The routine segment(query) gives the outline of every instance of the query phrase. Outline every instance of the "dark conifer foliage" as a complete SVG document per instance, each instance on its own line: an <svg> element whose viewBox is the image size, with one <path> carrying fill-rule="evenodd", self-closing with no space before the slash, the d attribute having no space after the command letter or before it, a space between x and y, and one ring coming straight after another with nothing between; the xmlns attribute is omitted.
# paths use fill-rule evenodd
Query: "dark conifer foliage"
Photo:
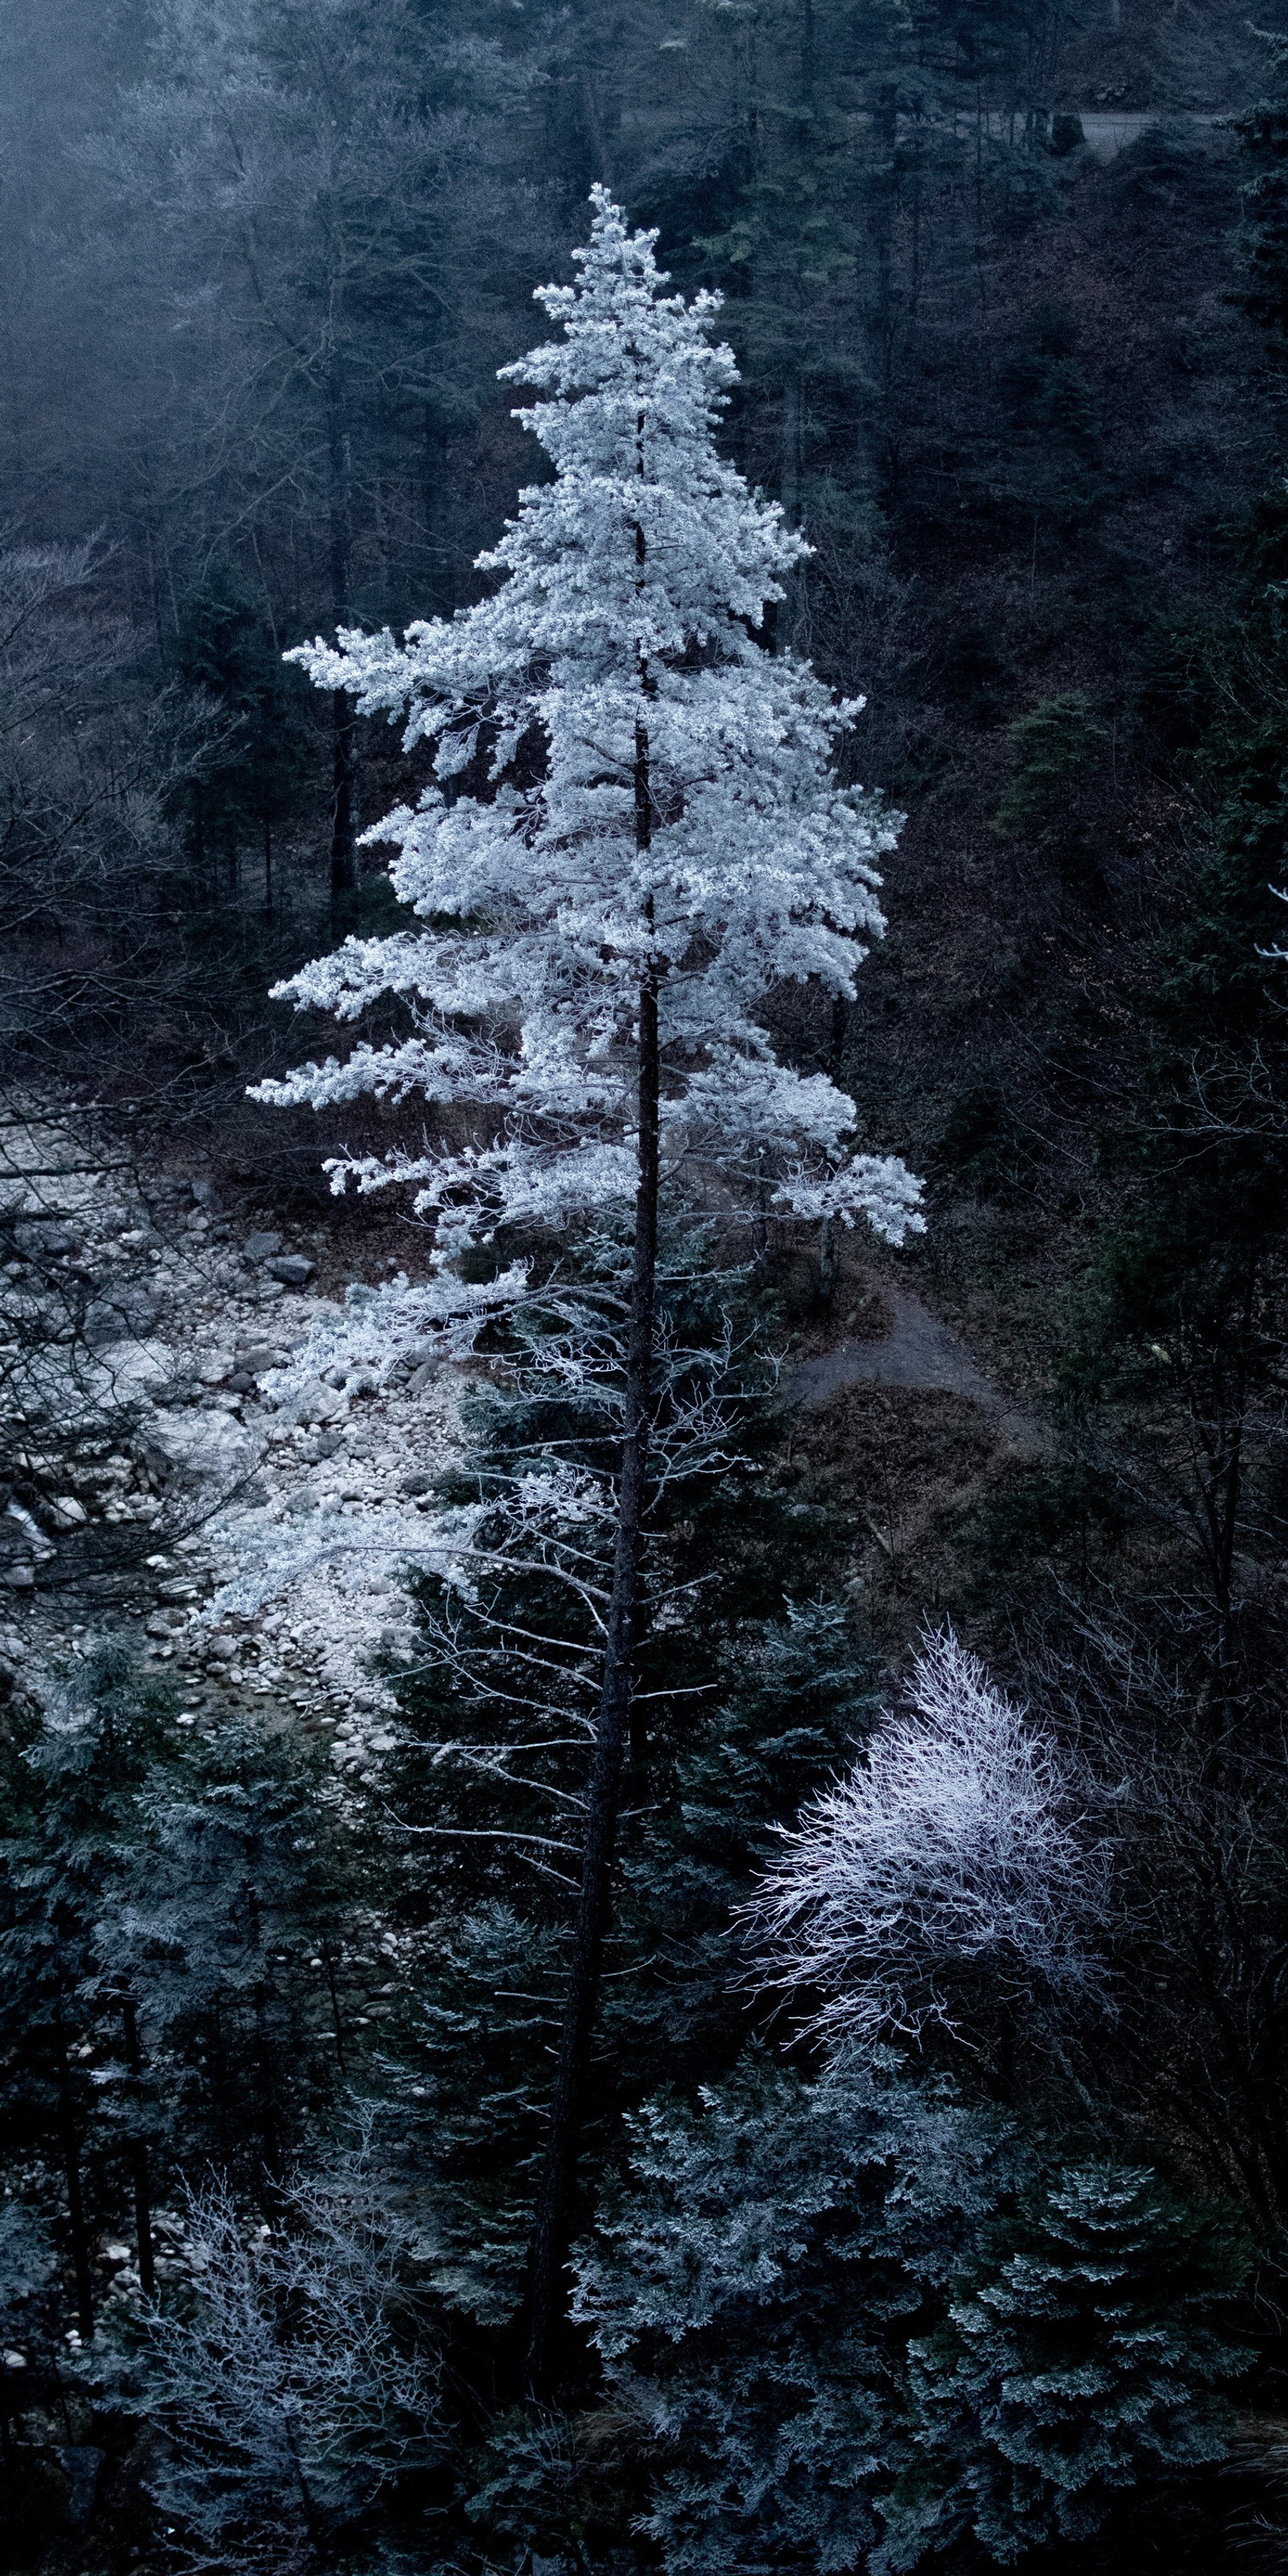
<svg viewBox="0 0 1288 2576"><path fill-rule="evenodd" d="M1284 0L11 0L0 27L0 2570L5 2576L1160 2576L1282 2565L1288 2255L1288 8ZM495 1140L436 1101L387 1098L271 1120L246 1100L312 1049L268 989L348 937L416 929L363 833L431 770L342 691L314 691L283 656L315 636L453 616L493 586L476 563L546 472L496 377L533 339L532 288L571 276L592 186L656 229L670 278L721 296L739 376L717 432L811 550L795 563L754 642L868 698L836 755L906 816L859 1002L769 992L763 1018L791 1072L840 1083L873 1146L925 1174L928 1235L910 1255L719 1195L701 1235L663 1232L630 1723L559 2320L538 2385L527 2369L534 2238L585 1831L622 1441L623 1246L543 1223L465 1257L468 1278L522 1259L529 1293L445 1368L439 1340L408 1352L417 1469L389 1491L420 1554L381 1563L382 1645L348 1712L275 1679L261 1611L229 1612L223 1681L207 1643L232 1544L181 1463L185 1433L337 1466L334 1642L365 1562L373 1480L363 1377L333 1369L291 1427L268 1373L291 1349L306 1304L241 1261L282 1351L211 1319L212 1367L152 1399L159 1336L173 1327L153 1282L191 1224L236 1265L240 1244L299 1221L310 1307L368 1279L431 1270L429 1229L326 1200L322 1155L450 1152ZM70 1204L85 1169L132 1201L107 1262ZM953 1725L926 1676L970 1670L1004 1725ZM1020 1975L1015 1925L1027 1904L1060 1971ZM776 1949L765 1890L816 1872ZM399 988L357 1032L378 1047L403 1028ZM515 751L516 794L541 777L535 734ZM284 1504L256 1544L309 1537ZM485 761L444 783L486 803Z"/></svg>

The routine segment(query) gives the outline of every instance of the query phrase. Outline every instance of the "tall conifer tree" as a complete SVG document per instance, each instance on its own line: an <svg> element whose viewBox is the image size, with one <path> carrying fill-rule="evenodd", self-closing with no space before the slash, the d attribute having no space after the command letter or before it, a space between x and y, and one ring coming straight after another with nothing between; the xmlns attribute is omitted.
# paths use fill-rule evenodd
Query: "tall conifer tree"
<svg viewBox="0 0 1288 2576"><path fill-rule="evenodd" d="M332 1162L334 1186L412 1184L418 1211L436 1216L441 1258L517 1224L557 1225L622 1206L632 1211L634 1253L616 1544L569 1989L533 2249L531 2372L536 2385L549 2373L609 1895L628 1713L647 1479L660 1192L693 1198L695 1175L719 1171L723 1203L767 1181L779 1206L851 1223L859 1212L895 1244L920 1225L918 1184L899 1161L849 1152L854 1103L824 1075L804 1076L778 1061L760 1014L780 980L812 981L837 1000L851 998L865 940L881 933L876 860L896 834L873 798L835 782L829 758L861 702L837 703L804 663L766 652L757 633L805 545L716 452L714 430L736 372L731 352L709 338L718 299L667 297L649 233L633 234L603 188L575 285L538 290L562 337L505 371L548 397L518 415L552 458L555 479L521 494L519 515L481 567L502 577L495 595L453 620L413 625L404 643L347 629L296 654L319 686L351 691L361 712L407 717L405 743L435 745L436 783L372 834L399 845L391 882L427 927L344 945L278 990L346 1021L391 994L411 1003L411 1033L260 1086L260 1099L322 1106L374 1094L469 1107L477 1142Z"/></svg>

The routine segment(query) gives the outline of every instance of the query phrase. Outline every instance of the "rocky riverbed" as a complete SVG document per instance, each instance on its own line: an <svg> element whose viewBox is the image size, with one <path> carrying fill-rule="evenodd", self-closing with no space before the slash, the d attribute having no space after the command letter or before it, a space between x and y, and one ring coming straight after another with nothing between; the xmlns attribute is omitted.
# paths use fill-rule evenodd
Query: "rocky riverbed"
<svg viewBox="0 0 1288 2576"><path fill-rule="evenodd" d="M182 1704L177 1723L201 1726L238 1703L278 1698L329 1735L337 1768L365 1777L388 1744L389 1691L372 1664L410 1651L406 1597L399 1577L452 1431L460 1379L431 1349L407 1351L391 1378L361 1366L300 1373L299 1359L343 1322L342 1297L318 1293L320 1244L271 1226L241 1226L210 1183L162 1176L124 1186L120 1172L80 1169L55 1129L27 1150L40 1172L0 1175L9 1259L0 1282L0 1363L5 1371L8 1484L0 1496L0 1652L12 1687L29 1688L60 1658L75 1658L106 1622L137 1637L146 1663L172 1671ZM298 1534L295 1566L250 1609L225 1606L227 1584L270 1550L286 1565Z"/></svg>

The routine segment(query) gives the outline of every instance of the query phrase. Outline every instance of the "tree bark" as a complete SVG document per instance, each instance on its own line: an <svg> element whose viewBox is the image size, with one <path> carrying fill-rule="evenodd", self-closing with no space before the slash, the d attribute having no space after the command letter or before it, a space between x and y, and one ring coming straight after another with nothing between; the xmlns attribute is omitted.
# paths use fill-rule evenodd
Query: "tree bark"
<svg viewBox="0 0 1288 2576"><path fill-rule="evenodd" d="M333 766L330 889L333 909L342 911L353 895L357 881L355 812L356 725L351 704L345 691L339 689L332 694L332 742Z"/></svg>
<svg viewBox="0 0 1288 2576"><path fill-rule="evenodd" d="M339 689L332 694L332 817L330 864L330 891L333 910L344 911L357 885L356 838L356 721L348 692ZM345 624L349 613L350 540L350 453L343 415L343 399L338 358L333 351L328 386L329 523L332 608L337 629Z"/></svg>
<svg viewBox="0 0 1288 2576"><path fill-rule="evenodd" d="M71 2078L65 2039L60 2025L57 2037L57 2057L60 2143L62 2147L76 2291L78 2327L83 2340L89 2341L94 2331L92 2279L80 2164L80 2150L71 2090Z"/></svg>
<svg viewBox="0 0 1288 2576"><path fill-rule="evenodd" d="M578 2157L611 1896L622 1773L629 1728L652 1386L658 1224L660 1075L657 974L649 969L640 986L638 1050L638 1160L623 1442L614 1564L600 1699L587 1797L585 1838L568 1989L552 2097L546 2155L535 2216L529 2263L527 2376L531 2394L540 2398L552 2384L565 2302L563 2275L572 2234ZM652 834L648 731L642 720L636 726L634 786L636 847L647 850Z"/></svg>
<svg viewBox="0 0 1288 2576"><path fill-rule="evenodd" d="M140 2286L145 2297L154 2296L156 2282L154 2252L151 2227L150 2196L146 2142L141 2134L131 2139L130 2160ZM142 2089L143 2060L138 2034L136 2005L131 1995L123 1994L121 2000L124 2029L126 2062L129 2069L130 2090L137 2116Z"/></svg>

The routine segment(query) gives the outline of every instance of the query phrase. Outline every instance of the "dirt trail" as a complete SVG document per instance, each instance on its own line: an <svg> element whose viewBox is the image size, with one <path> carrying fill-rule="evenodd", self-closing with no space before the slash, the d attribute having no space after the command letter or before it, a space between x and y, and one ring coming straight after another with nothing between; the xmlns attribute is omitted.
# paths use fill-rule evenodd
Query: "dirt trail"
<svg viewBox="0 0 1288 2576"><path fill-rule="evenodd" d="M1034 1455L1048 1455L1052 1446L1048 1428L1034 1412L1020 1404L981 1368L962 1339L928 1309L916 1292L883 1278L880 1284L883 1301L893 1312L886 1333L867 1341L844 1339L823 1353L803 1361L792 1374L790 1392L813 1406L845 1387L861 1384L961 1395L990 1417L1006 1450Z"/></svg>

